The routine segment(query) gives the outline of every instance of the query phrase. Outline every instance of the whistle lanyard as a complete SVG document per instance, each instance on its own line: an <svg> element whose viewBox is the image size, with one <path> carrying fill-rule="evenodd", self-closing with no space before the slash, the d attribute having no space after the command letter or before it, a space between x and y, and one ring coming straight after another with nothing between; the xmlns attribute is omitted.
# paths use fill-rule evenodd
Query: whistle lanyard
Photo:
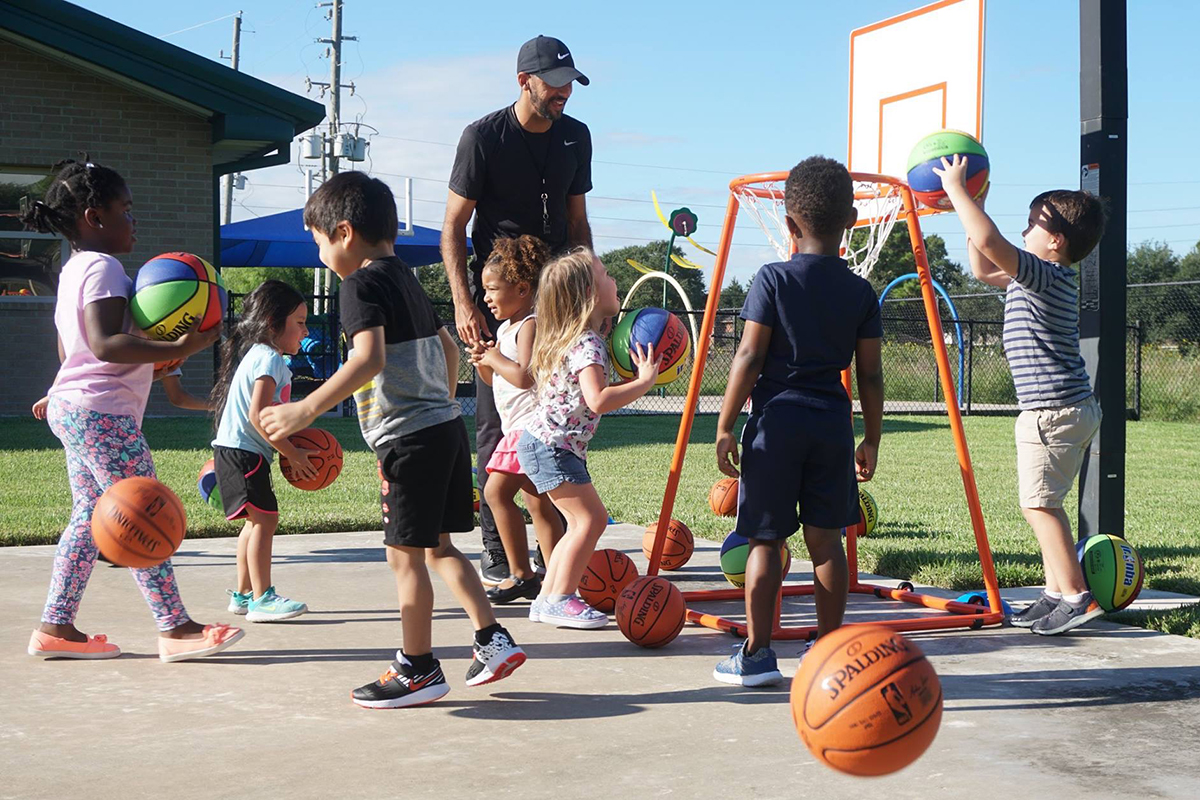
<svg viewBox="0 0 1200 800"><path fill-rule="evenodd" d="M528 139L525 130L517 117L514 104L511 110L515 124L520 132L523 141L530 156L531 161L537 169L541 184L541 192L540 197L543 213L543 235L548 237L551 233L551 229L548 205L548 194L546 190L546 172L550 159L550 155L554 140L550 139L547 146L544 160L539 164L538 160ZM553 132L553 124L547 133Z"/></svg>

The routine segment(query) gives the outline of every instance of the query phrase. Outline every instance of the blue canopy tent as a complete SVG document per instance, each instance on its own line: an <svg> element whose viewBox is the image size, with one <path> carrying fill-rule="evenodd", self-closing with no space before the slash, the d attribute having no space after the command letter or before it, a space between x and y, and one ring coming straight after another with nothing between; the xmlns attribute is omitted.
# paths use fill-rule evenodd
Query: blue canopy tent
<svg viewBox="0 0 1200 800"><path fill-rule="evenodd" d="M220 229L221 268L258 267L322 268L311 233L303 228L302 209L298 209L223 225ZM442 261L439 247L440 231L414 225L414 235L397 237L395 254L409 266L417 267ZM470 252L471 244L468 238L467 247Z"/></svg>

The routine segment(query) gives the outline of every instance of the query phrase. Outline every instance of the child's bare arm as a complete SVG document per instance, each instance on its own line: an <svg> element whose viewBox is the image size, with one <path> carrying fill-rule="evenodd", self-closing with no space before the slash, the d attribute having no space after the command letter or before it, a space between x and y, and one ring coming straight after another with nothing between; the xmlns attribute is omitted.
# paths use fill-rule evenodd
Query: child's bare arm
<svg viewBox="0 0 1200 800"><path fill-rule="evenodd" d="M307 451L297 448L284 436L272 437L265 429L260 419L263 410L270 407L275 394L276 382L270 376L259 376L253 386L249 411L249 418L252 425L264 439L285 458L289 461L301 478L315 477L316 471L308 458Z"/></svg>
<svg viewBox="0 0 1200 800"><path fill-rule="evenodd" d="M875 473L882 428L882 417L884 405L884 385L881 354L881 338L858 339L856 344L855 361L859 397L864 424L864 437L855 454L857 478L861 482L869 481Z"/></svg>
<svg viewBox="0 0 1200 800"><path fill-rule="evenodd" d="M717 466L722 473L735 478L740 475L736 465L740 463L736 439L733 433L733 427L760 374L766 358L772 331L772 327L756 322L746 320L740 344L733 359L718 421L717 436Z"/></svg>
<svg viewBox="0 0 1200 800"><path fill-rule="evenodd" d="M589 408L596 414L603 414L623 407L643 396L654 386L662 358L654 355L652 346L644 350L639 343L631 353L637 376L631 380L618 384L608 385L603 367L598 364L591 364L579 373L579 386L584 399Z"/></svg>
<svg viewBox="0 0 1200 800"><path fill-rule="evenodd" d="M961 221L968 238L982 256L993 266L1009 277L1016 277L1018 262L1018 249L1005 239L995 224L981 207L976 203L967 190L966 183L968 158L956 154L952 160L941 158L942 168L934 168L934 172L942 178L943 187ZM991 274L985 267L984 274ZM976 267L972 261L973 273Z"/></svg>
<svg viewBox="0 0 1200 800"><path fill-rule="evenodd" d="M443 350L448 376L448 390L450 399L454 399L456 395L458 368L460 357L458 348L446 329L444 326L437 331Z"/></svg>
<svg viewBox="0 0 1200 800"><path fill-rule="evenodd" d="M160 381L170 403L179 408L201 411L210 411L210 406L208 402L189 393L182 385L180 375L165 375Z"/></svg>
<svg viewBox="0 0 1200 800"><path fill-rule="evenodd" d="M481 352L477 366L487 368L491 373L498 374L515 387L521 389L533 388L534 380L529 368L532 360L532 352L537 320L531 320L522 326L517 336L517 362L509 359L499 352L498 347L487 348Z"/></svg>

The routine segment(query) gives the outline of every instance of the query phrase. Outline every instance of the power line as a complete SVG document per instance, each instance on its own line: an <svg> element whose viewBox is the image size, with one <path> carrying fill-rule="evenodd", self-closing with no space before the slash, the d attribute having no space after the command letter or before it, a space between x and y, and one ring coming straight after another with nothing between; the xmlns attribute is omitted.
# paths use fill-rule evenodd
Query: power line
<svg viewBox="0 0 1200 800"><path fill-rule="evenodd" d="M189 31L233 17L241 13L240 11L234 13L228 14L209 21L196 24L189 27L161 35L159 38L164 39L185 32Z"/></svg>

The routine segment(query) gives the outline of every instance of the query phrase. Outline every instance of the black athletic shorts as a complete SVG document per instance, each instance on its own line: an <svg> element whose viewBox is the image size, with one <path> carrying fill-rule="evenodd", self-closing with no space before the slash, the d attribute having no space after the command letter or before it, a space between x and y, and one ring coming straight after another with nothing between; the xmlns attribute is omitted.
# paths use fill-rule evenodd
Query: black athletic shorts
<svg viewBox="0 0 1200 800"><path fill-rule="evenodd" d="M228 520L245 519L249 506L265 514L278 515L277 500L271 484L270 470L271 462L260 454L240 449L214 446L214 465L223 509Z"/></svg>
<svg viewBox="0 0 1200 800"><path fill-rule="evenodd" d="M471 531L474 527L472 488L471 455L465 423L459 418L392 439L378 446L376 452L381 480L384 544L391 546L433 548L438 546L440 534Z"/></svg>

